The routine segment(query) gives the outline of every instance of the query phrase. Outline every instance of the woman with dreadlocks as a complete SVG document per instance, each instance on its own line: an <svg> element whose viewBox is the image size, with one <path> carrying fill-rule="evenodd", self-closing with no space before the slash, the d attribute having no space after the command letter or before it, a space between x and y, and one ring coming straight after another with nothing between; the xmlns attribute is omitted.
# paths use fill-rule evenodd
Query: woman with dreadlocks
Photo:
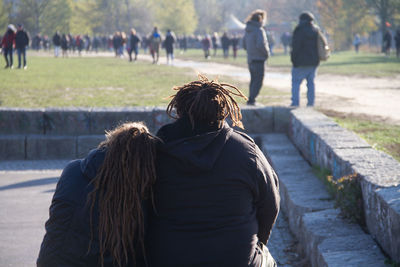
<svg viewBox="0 0 400 267"><path fill-rule="evenodd" d="M144 239L147 210L153 204L152 187L156 179L155 170L155 155L158 138L152 136L142 123L125 123L106 134L106 140L100 144L98 148L91 151L85 159L72 161L65 168L58 183L50 208L50 216L46 224L46 231L37 262L37 266L146 266L146 258L144 252Z"/></svg>
<svg viewBox="0 0 400 267"><path fill-rule="evenodd" d="M151 266L273 266L275 262L268 252L266 245L279 210L279 199L278 179L274 171L258 147L250 137L230 127L225 121L228 117L234 126L242 127L240 109L233 96L246 97L235 87L227 84L210 81L201 75L199 80L174 88L177 92L173 97L167 108L167 113L171 116L176 113L176 121L161 128L157 134L163 141L157 155L157 179L154 187L155 205L158 211L150 216L148 231L146 237L146 246Z"/></svg>

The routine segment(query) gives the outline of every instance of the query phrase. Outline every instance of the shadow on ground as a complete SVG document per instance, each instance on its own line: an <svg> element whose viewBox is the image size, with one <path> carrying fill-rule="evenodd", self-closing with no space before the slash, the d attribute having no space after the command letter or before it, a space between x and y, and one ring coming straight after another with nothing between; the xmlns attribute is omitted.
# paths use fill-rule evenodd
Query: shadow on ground
<svg viewBox="0 0 400 267"><path fill-rule="evenodd" d="M15 189L17 189L27 187L41 186L43 185L54 184L58 182L59 178L57 177L52 177L50 178L45 178L32 180L3 186L0 187L0 191ZM53 190L47 190L49 191L45 191L45 193L50 193L55 191Z"/></svg>

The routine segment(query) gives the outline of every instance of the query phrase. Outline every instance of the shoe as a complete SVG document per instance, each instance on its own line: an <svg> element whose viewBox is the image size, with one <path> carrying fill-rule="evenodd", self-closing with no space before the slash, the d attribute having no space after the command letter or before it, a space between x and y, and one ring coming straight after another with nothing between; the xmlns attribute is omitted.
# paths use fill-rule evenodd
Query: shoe
<svg viewBox="0 0 400 267"><path fill-rule="evenodd" d="M16 67L19 69L21 69L21 66Z"/></svg>
<svg viewBox="0 0 400 267"><path fill-rule="evenodd" d="M14 69L14 66L10 66L10 69Z"/></svg>
<svg viewBox="0 0 400 267"><path fill-rule="evenodd" d="M3 68L6 69L10 66L8 65L7 65Z"/></svg>
<svg viewBox="0 0 400 267"><path fill-rule="evenodd" d="M28 69L27 68L26 64L24 67L24 70Z"/></svg>

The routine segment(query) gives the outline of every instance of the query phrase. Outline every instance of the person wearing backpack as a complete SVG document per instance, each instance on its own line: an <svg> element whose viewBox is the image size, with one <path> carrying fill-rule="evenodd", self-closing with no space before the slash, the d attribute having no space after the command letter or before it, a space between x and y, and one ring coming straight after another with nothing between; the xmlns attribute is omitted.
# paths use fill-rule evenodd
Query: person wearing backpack
<svg viewBox="0 0 400 267"><path fill-rule="evenodd" d="M291 59L293 67L292 68L292 99L291 106L299 106L299 92L301 83L305 78L307 81L307 106L314 106L315 94L315 88L314 81L316 74L317 68L320 62L320 56L318 47L318 43L322 34L319 29L314 23L314 17L312 13L308 12L303 12L299 17L299 23L293 33Z"/></svg>

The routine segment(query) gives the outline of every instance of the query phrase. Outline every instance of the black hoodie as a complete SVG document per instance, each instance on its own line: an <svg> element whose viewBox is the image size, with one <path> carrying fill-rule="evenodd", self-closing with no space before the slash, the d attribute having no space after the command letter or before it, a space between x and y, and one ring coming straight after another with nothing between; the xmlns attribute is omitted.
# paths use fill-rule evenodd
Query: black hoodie
<svg viewBox="0 0 400 267"><path fill-rule="evenodd" d="M157 213L151 217L148 232L147 246L151 266L258 266L261 260L260 255L255 252L258 240L266 243L279 210L279 196L277 176L262 153L250 137L231 128L225 123L222 128L202 126L192 129L189 119L183 118L161 128L157 135L165 142L158 153L157 168L158 178L155 187L155 201Z"/></svg>
<svg viewBox="0 0 400 267"><path fill-rule="evenodd" d="M37 261L37 266L44 267L91 266L100 266L99 259L99 242L97 233L98 231L98 214L94 212L93 221L93 238L90 251L88 251L91 238L90 215L89 208L86 204L88 195L93 189L93 185L91 182L95 177L98 170L102 164L106 153L105 149L96 149L91 151L85 159L72 161L65 167L59 180L51 203L49 218L45 225L46 231L41 247ZM107 253L104 258L104 266L109 267L114 266L112 257ZM138 250L138 264L135 266L144 266L142 252Z"/></svg>

